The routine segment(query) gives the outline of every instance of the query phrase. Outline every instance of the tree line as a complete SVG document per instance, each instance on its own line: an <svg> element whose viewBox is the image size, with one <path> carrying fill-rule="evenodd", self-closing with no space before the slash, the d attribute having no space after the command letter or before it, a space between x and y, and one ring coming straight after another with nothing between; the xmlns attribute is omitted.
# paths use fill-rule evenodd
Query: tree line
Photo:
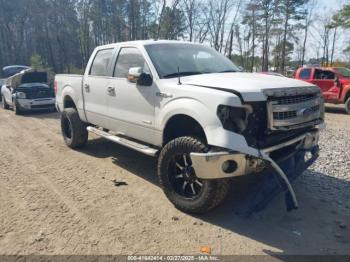
<svg viewBox="0 0 350 262"><path fill-rule="evenodd" d="M314 47L318 55L312 62L327 64L333 63L336 43L339 32L346 24L344 13L326 14L321 18L315 12L316 0L10 0L0 0L0 66L15 64L35 64L40 67L50 68L57 73L80 73L86 64L93 49L99 45L130 40L151 39L170 39L183 40L208 44L229 57L244 70L249 71L261 70L265 71L274 70L284 73L290 65L301 66L311 61L306 61L311 31L316 32L313 37Z"/></svg>

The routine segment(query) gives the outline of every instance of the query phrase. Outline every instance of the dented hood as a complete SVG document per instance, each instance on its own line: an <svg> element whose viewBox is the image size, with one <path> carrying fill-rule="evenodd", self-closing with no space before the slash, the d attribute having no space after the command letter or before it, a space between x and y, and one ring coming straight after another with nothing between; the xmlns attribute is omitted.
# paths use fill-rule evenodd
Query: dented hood
<svg viewBox="0 0 350 262"><path fill-rule="evenodd" d="M315 86L306 82L290 78L277 76L254 73L220 73L218 74L207 74L190 76L181 78L182 84L206 87L209 88L221 89L225 91L231 91L238 94L246 101L263 101L267 99L263 92L268 89L282 88L309 87L313 87Z"/></svg>

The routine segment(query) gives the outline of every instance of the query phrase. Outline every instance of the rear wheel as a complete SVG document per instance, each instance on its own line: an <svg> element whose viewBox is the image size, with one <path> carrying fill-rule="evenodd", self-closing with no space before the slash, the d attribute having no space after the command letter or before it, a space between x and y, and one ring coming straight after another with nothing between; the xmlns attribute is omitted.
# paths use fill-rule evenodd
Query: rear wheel
<svg viewBox="0 0 350 262"><path fill-rule="evenodd" d="M346 102L345 105L345 109L348 115L349 113L350 115L350 97L349 97Z"/></svg>
<svg viewBox="0 0 350 262"><path fill-rule="evenodd" d="M68 108L63 111L61 117L61 129L64 140L67 146L74 149L77 148L81 147L85 145L88 139L88 132L86 129L87 125L83 122L81 121L78 113L76 109L72 108Z"/></svg>
<svg viewBox="0 0 350 262"><path fill-rule="evenodd" d="M204 143L197 139L192 137L182 137L173 140L166 145L159 156L158 169L158 174L161 185L167 197L174 205L178 209L188 213L204 213L209 211L219 205L224 199L228 192L230 187L230 183L228 179L212 180L202 180L197 177L190 158L190 153L195 152L203 153L208 152L208 148Z"/></svg>

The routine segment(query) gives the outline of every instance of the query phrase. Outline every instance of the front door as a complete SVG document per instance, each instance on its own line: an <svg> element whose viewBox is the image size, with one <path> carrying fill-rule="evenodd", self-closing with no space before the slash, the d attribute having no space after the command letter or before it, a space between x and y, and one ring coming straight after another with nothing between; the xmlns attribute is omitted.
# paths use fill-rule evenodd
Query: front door
<svg viewBox="0 0 350 262"><path fill-rule="evenodd" d="M335 84L335 73L331 71L327 70L325 70L315 69L314 81L312 82L316 85L321 89L323 93L328 92Z"/></svg>
<svg viewBox="0 0 350 262"><path fill-rule="evenodd" d="M83 88L85 107L85 111L88 122L99 126L106 127L108 120L108 112L107 99L108 85L110 78L109 65L112 58L114 49L112 48L110 49L105 49L97 51L90 67L89 71L85 73L84 79Z"/></svg>
<svg viewBox="0 0 350 262"><path fill-rule="evenodd" d="M149 68L140 50L134 47L124 47L120 49L114 68L113 76L110 80L109 85L108 103L109 129L110 129L123 135L152 144L154 141L155 104L155 83L151 86L142 86L128 80L128 73L130 68L142 68L143 72L150 73Z"/></svg>

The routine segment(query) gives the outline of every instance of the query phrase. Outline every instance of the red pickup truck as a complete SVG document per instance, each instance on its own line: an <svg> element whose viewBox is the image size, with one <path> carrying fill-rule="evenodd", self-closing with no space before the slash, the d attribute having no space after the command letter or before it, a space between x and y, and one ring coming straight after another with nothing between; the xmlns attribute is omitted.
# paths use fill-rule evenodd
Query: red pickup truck
<svg viewBox="0 0 350 262"><path fill-rule="evenodd" d="M346 68L338 68L334 67L328 68L316 68L304 67L306 68L301 68L296 71L295 78L317 85L322 91L326 102L334 104L345 104L346 113L350 114L350 69Z"/></svg>

